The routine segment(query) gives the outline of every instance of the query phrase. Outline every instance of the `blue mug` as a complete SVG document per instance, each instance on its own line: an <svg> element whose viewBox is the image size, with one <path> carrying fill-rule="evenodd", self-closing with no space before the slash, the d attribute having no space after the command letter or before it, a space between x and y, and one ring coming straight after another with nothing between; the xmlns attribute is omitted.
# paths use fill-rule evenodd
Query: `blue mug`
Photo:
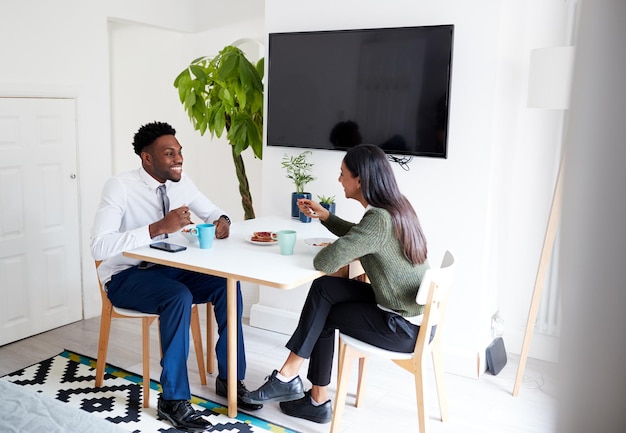
<svg viewBox="0 0 626 433"><path fill-rule="evenodd" d="M213 240L215 236L215 225L210 223L206 223L204 224L197 224L195 230L194 234L198 233L197 234L199 241L199 245L201 249L210 249L212 246Z"/></svg>

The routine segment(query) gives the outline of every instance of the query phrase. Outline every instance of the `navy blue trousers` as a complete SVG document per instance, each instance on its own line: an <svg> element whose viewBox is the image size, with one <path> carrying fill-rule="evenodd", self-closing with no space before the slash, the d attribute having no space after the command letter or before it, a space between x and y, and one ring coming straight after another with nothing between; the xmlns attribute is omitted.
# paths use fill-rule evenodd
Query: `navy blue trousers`
<svg viewBox="0 0 626 433"><path fill-rule="evenodd" d="M312 284L303 307L298 325L286 346L291 351L302 358L310 359L307 377L313 385L324 386L330 384L335 343L335 330L384 349L408 353L413 352L420 326L415 326L397 314L381 310L377 305L374 293L369 283L339 277L325 276L315 280Z"/></svg>
<svg viewBox="0 0 626 433"><path fill-rule="evenodd" d="M226 282L224 278L158 265L145 269L132 267L114 275L107 285L107 294L113 305L149 313L159 314L159 325L162 355L161 362L162 370L160 378L163 398L167 400L187 400L191 398L187 369L191 312L192 304L213 303L219 334L215 349L217 357L219 377L227 379L227 303ZM239 283L237 289L237 348L238 354L237 379L244 380L246 368L245 352L241 322L242 310L242 301Z"/></svg>

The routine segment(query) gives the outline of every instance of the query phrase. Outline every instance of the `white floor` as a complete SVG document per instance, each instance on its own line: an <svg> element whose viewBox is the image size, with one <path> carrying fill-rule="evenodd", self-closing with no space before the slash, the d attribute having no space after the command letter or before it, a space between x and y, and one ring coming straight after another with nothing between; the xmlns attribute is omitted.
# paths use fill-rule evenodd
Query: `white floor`
<svg viewBox="0 0 626 433"><path fill-rule="evenodd" d="M428 403L430 432L465 433L546 433L556 431L555 364L528 359L521 391L517 397L511 396L517 368L518 357L510 355L507 366L496 376L485 373L478 379L471 379L449 374L445 375L448 394L449 420L445 423L438 421L438 408L434 394ZM345 433L410 431L417 432L417 415L412 376L391 362L373 359L370 363L367 392L363 406L358 409L353 406L355 386L348 392L348 403L341 425L341 431ZM0 347L0 376L33 364L67 349L96 358L98 341L99 317L68 325L24 340ZM287 354L284 345L289 336L245 326L246 348L248 363L246 383L249 389L257 388L271 372L281 366ZM113 320L108 360L111 364L136 372L141 372L140 325L135 320ZM318 424L286 416L280 410L277 403L271 403L252 415L304 432L328 432L330 424ZM220 402L226 401L214 394L214 377L209 377L207 386L201 386L193 352L189 359L190 380L193 394ZM158 380L159 372L157 330L152 328L152 378ZM427 379L428 389L434 392L434 382L430 374ZM310 384L305 380L306 364L301 372L306 387ZM331 395L336 384L331 383Z"/></svg>

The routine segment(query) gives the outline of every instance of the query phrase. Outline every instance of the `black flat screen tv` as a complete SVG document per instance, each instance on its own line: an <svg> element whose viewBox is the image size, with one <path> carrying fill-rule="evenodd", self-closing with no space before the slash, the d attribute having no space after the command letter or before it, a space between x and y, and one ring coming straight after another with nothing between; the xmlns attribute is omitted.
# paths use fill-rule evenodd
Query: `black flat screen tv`
<svg viewBox="0 0 626 433"><path fill-rule="evenodd" d="M269 33L268 68L267 145L314 149L328 149L345 150L359 143L369 143L378 145L389 154L446 158L454 25L429 26L329 31Z"/></svg>

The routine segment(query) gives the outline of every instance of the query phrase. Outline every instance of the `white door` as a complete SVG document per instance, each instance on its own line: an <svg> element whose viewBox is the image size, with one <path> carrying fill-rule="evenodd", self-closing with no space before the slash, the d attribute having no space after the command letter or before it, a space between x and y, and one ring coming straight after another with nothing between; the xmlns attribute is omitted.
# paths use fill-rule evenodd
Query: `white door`
<svg viewBox="0 0 626 433"><path fill-rule="evenodd" d="M70 99L12 98L0 98L0 345L26 337L82 319L82 297L80 264L78 213L78 197L75 118L75 101Z"/></svg>

